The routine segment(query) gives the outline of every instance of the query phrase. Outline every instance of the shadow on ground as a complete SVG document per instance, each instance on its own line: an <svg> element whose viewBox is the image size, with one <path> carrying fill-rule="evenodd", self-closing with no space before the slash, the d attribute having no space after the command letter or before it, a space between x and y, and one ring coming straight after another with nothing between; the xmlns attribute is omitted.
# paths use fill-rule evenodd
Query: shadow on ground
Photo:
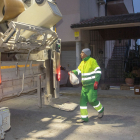
<svg viewBox="0 0 140 140"><path fill-rule="evenodd" d="M52 109L52 107L48 107L47 109L49 109L47 111L43 111L44 108L41 109L37 111L25 110L10 109L11 115L11 127L12 129L6 134L8 135L12 135L12 138L18 140L34 138L38 139L51 140L56 140L54 139L60 140L64 139L69 135L73 133L76 129L82 125L82 126L87 125L91 126L92 125L98 125L95 122L99 124L112 124L112 127L127 127L132 126L136 124L134 117L127 116L111 115L105 115L102 119L98 119L97 116L93 116L89 118L89 122L82 124L77 124L76 121L79 115L79 111L78 107L75 111L71 112L62 111L57 109Z"/></svg>

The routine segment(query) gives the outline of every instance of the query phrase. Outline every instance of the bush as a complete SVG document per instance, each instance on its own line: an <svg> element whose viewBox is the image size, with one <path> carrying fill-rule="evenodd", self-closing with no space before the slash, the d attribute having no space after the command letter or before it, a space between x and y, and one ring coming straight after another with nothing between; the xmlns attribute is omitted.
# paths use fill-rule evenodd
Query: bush
<svg viewBox="0 0 140 140"><path fill-rule="evenodd" d="M135 79L137 75L137 74L129 72L125 72L124 77L126 78L130 78Z"/></svg>

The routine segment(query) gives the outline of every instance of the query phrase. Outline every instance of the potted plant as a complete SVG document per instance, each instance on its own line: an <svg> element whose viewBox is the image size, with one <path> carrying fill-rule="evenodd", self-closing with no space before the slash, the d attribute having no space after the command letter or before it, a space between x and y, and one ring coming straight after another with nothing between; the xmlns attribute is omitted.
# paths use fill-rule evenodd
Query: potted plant
<svg viewBox="0 0 140 140"><path fill-rule="evenodd" d="M134 85L134 80L137 75L137 74L130 72L125 72L124 77L125 77L125 81L127 85L132 86Z"/></svg>

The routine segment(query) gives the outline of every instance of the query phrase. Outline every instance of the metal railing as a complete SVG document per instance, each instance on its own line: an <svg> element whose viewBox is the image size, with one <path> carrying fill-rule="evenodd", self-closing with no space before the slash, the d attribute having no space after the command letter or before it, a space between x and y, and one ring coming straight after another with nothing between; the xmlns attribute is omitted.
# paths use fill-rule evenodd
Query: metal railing
<svg viewBox="0 0 140 140"><path fill-rule="evenodd" d="M137 53L131 48L131 51L130 49L131 43L129 39L119 40L121 39L115 40L109 40L105 41L99 33L98 30L92 30L94 31L90 31L90 42L91 56L97 60L99 66L101 67L102 71L101 81L104 83L106 83L114 85L119 85L125 83L125 78L124 76L125 72L131 72L133 71L139 74L135 79L135 84L140 84L140 56L135 55L139 52L139 50L137 50Z"/></svg>

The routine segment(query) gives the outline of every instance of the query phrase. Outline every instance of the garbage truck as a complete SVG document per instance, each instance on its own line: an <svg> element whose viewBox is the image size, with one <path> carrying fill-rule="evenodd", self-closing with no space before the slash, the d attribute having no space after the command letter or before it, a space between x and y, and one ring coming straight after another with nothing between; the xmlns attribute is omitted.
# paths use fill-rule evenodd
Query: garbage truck
<svg viewBox="0 0 140 140"><path fill-rule="evenodd" d="M56 24L62 19L62 15L56 4L54 0L31 0L31 6L28 7L24 2L26 0L1 0L0 3L0 59L1 57L0 66L0 101L11 97L20 96L21 94L36 90L39 88L44 89L44 98L46 105L53 97L58 99L59 95L60 68L61 39L58 36L54 29ZM7 106L0 109L0 139L4 138L4 131L10 128L10 125L5 124L3 120L6 119L10 123L9 118L10 120L9 113ZM8 115L2 115L6 113Z"/></svg>

